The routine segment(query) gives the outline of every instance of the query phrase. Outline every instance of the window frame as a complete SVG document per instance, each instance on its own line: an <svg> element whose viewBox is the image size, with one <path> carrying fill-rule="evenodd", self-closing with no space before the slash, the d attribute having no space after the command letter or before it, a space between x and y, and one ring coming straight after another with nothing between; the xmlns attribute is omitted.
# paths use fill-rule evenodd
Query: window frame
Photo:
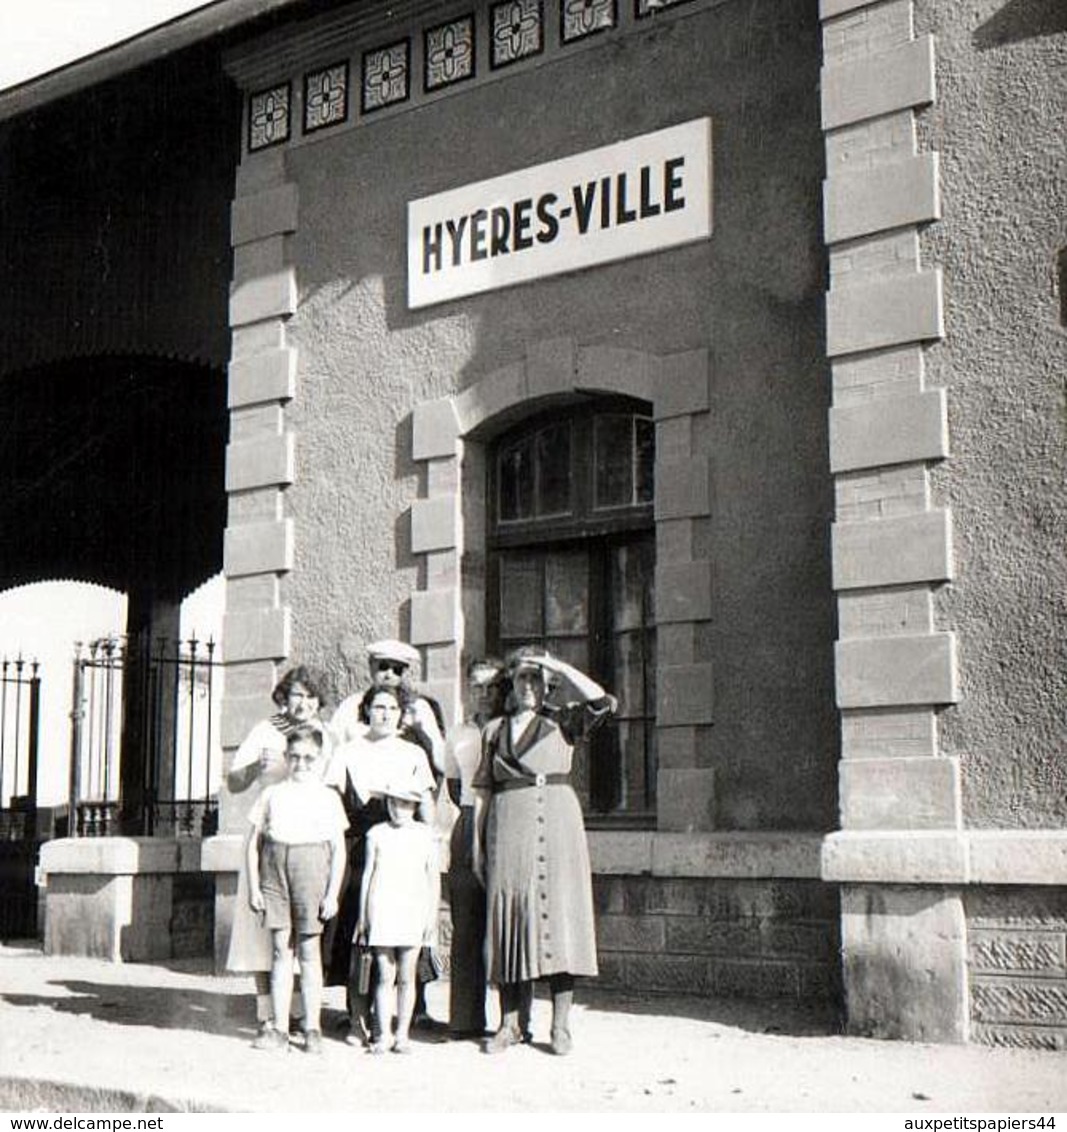
<svg viewBox="0 0 1067 1132"><path fill-rule="evenodd" d="M651 536L653 564L655 557L654 497L648 501L594 509L596 486L595 443L596 417L625 415L646 420L655 428L650 405L627 398L606 397L540 412L501 432L488 444L486 475L486 638L491 647L502 648L500 623L501 555L527 547L540 554L584 548L588 556L589 633L588 638L589 674L609 686L613 675L614 618L612 613L610 559L619 546ZM570 452L572 505L570 514L501 521L500 516L500 455L505 448L532 438L547 424L560 422L561 413L566 413L572 427ZM653 767L645 766L647 809L603 811L582 808L587 828L636 829L656 828L654 733L656 729L655 702L646 707L645 759L653 758ZM593 745L589 751L590 808L594 802L593 761L597 756ZM655 667L656 659L654 645L646 663ZM637 429L632 429L632 443L636 445ZM656 629L654 617L646 628Z"/></svg>

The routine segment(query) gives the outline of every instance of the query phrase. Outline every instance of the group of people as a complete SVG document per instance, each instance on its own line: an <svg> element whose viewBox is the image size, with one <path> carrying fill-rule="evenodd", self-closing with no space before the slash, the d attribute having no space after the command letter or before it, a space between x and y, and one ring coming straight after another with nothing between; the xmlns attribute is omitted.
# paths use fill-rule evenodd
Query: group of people
<svg viewBox="0 0 1067 1132"><path fill-rule="evenodd" d="M571 1051L570 1011L575 977L597 974L591 876L581 808L568 780L575 742L610 717L617 703L599 684L570 664L530 645L502 660L477 660L467 668L471 713L447 738L442 709L411 682L418 651L402 641L386 640L368 646L371 686L341 702L327 723L320 717L328 695L323 677L304 665L288 670L272 693L277 712L255 726L237 751L226 779L231 792L255 791L237 894L227 967L255 975L259 1049L288 1050L290 1017L297 1018L308 1054L322 1052L321 1007L324 985L346 987L349 1042L377 1054L410 1052L410 1028L427 1017L424 986L440 972L436 949L440 885L437 806L459 809L451 829L448 886L452 926L448 1033L455 1038L485 1037L487 984L499 989L501 1026L483 1042L488 1054L530 1041L534 981L547 978L552 1000L551 1049L559 1055ZM299 967L300 994L294 1004L295 967Z"/></svg>

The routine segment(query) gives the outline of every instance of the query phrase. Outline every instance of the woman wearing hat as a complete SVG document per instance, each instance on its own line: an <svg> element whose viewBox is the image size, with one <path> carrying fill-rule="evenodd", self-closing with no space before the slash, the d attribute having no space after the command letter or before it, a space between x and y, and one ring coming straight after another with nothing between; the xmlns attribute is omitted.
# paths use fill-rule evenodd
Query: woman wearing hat
<svg viewBox="0 0 1067 1132"><path fill-rule="evenodd" d="M574 742L605 722L616 711L616 701L595 681L567 663L541 650L526 646L510 656L508 666L513 685L511 714L486 727L482 760L473 782L477 815L476 868L484 868L487 900L487 964L489 980L500 989L502 1025L485 1047L491 1054L530 1039L529 1022L534 980L548 978L552 997L551 1047L555 1054L569 1054L572 1044L569 1021L574 976L596 976L597 968L591 873L581 808L569 781ZM557 682L564 707L549 707L545 701L547 681Z"/></svg>

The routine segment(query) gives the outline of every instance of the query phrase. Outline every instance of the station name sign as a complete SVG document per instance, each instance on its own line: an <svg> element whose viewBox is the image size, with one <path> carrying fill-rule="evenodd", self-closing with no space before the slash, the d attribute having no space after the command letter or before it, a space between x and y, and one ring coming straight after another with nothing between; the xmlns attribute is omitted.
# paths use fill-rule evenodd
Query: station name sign
<svg viewBox="0 0 1067 1132"><path fill-rule="evenodd" d="M522 282L644 254L710 237L712 226L711 189L711 119L701 118L600 148L412 201L408 205L408 306L413 309Z"/></svg>

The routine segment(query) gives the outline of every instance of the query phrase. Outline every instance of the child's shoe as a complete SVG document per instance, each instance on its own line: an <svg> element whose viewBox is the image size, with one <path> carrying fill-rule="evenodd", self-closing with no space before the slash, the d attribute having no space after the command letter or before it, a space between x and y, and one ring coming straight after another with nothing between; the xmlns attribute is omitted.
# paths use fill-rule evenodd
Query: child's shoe
<svg viewBox="0 0 1067 1132"><path fill-rule="evenodd" d="M571 1035L568 1028L558 1028L551 1031L551 1047L553 1054L560 1056L565 1056L571 1053L573 1046Z"/></svg>
<svg viewBox="0 0 1067 1132"><path fill-rule="evenodd" d="M368 1048L368 1052L373 1055L382 1055L388 1052L390 1048L390 1044L383 1036L372 1041Z"/></svg>
<svg viewBox="0 0 1067 1132"><path fill-rule="evenodd" d="M397 1054L410 1054L412 1051L412 1046L410 1041L397 1039L394 1043L392 1051Z"/></svg>
<svg viewBox="0 0 1067 1132"><path fill-rule="evenodd" d="M518 1029L508 1025L504 1025L493 1034L484 1044L483 1048L485 1053L490 1054L500 1053L514 1045L522 1044L523 1036Z"/></svg>
<svg viewBox="0 0 1067 1132"><path fill-rule="evenodd" d="M261 1050L267 1050L284 1051L288 1049L289 1041L288 1035L278 1030L272 1025L267 1025L260 1033L252 1043L254 1049Z"/></svg>
<svg viewBox="0 0 1067 1132"><path fill-rule="evenodd" d="M317 1030L308 1030L305 1036L305 1042L304 1049L307 1054L319 1056L323 1055L323 1041L321 1032Z"/></svg>

